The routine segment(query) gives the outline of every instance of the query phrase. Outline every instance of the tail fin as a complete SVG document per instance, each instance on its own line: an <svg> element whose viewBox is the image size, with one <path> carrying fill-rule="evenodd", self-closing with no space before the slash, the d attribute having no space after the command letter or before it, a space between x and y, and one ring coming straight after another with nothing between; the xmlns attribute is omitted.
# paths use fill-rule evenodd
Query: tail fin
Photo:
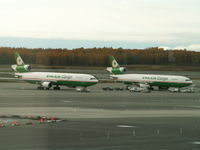
<svg viewBox="0 0 200 150"><path fill-rule="evenodd" d="M15 52L15 56L16 64L11 66L12 70L18 73L23 73L31 71L31 69L32 69L30 65L26 65L23 61L19 54L20 53Z"/></svg>
<svg viewBox="0 0 200 150"><path fill-rule="evenodd" d="M25 65L25 64L20 56L18 52L15 52L15 55L16 63L18 66L22 66Z"/></svg>
<svg viewBox="0 0 200 150"><path fill-rule="evenodd" d="M119 65L113 56L109 56L109 59L111 63L112 67L107 67L107 69L106 70L111 73L113 74L117 74L115 75L120 74L124 74L122 73L126 72L126 68L124 67L120 67Z"/></svg>
<svg viewBox="0 0 200 150"><path fill-rule="evenodd" d="M109 59L111 63L113 69L114 68L120 68L119 64L117 62L113 56L109 56Z"/></svg>

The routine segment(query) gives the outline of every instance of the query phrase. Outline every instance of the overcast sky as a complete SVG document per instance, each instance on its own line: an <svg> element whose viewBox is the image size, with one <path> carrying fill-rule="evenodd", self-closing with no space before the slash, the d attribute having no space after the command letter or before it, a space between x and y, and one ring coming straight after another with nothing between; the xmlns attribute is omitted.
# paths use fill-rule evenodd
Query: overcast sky
<svg viewBox="0 0 200 150"><path fill-rule="evenodd" d="M82 46L76 41L86 41L84 47L94 47L96 42L97 47L110 46L114 45L116 47L137 48L154 46L162 46L166 48L188 48L192 50L200 50L200 0L0 0L0 46L15 46L34 47L34 42L36 47L64 47L69 48ZM62 45L68 41L74 42L74 46ZM52 45L48 40L52 41L54 39L59 42ZM91 45L88 43L91 41L95 41ZM41 42L37 42L39 38ZM48 42L49 46L45 46Z"/></svg>

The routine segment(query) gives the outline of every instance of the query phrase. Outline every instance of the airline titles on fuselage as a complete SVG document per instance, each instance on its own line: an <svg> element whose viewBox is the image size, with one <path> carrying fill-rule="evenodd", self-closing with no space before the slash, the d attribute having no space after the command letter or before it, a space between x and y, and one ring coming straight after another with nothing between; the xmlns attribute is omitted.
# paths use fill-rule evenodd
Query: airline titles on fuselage
<svg viewBox="0 0 200 150"><path fill-rule="evenodd" d="M72 76L60 75L48 75L45 77L49 78L53 78L62 79L67 79L68 80L74 78Z"/></svg>
<svg viewBox="0 0 200 150"><path fill-rule="evenodd" d="M147 80L156 80L163 81L167 81L169 79L167 77L163 77L157 76L159 77L153 76L143 76L142 79Z"/></svg>

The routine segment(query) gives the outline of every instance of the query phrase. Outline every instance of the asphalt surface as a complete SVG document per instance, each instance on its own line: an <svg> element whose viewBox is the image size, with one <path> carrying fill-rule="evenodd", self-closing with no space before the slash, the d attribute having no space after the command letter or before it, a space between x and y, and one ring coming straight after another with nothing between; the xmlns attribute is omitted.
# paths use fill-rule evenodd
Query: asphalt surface
<svg viewBox="0 0 200 150"><path fill-rule="evenodd" d="M185 149L196 150L200 149L200 95L198 88L195 93L172 93L165 91L154 91L150 93L132 93L128 91L103 91L102 87L124 87L124 84L100 84L90 87L91 93L86 93L76 92L75 89L70 89L64 86L61 91L47 90L37 90L35 85L24 83L8 83L0 82L0 115L27 115L38 116L59 117L68 120L64 122L42 124L26 125L4 128L0 128L0 149L38 149L58 149L81 150L85 149L106 150L157 150L172 150ZM200 81L195 81L195 85L200 86Z"/></svg>

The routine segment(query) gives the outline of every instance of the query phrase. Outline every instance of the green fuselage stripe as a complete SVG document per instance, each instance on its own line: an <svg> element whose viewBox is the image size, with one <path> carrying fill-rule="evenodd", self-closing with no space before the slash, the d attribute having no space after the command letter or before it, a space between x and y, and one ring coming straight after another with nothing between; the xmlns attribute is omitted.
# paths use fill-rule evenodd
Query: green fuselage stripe
<svg viewBox="0 0 200 150"><path fill-rule="evenodd" d="M81 86L85 87L90 86L97 84L97 82L91 82L87 81L89 82L85 81L66 81L60 80L55 82L51 81L47 81L35 80L24 80L24 81L35 84L35 83L46 82L50 82L54 85L58 85L69 86Z"/></svg>
<svg viewBox="0 0 200 150"><path fill-rule="evenodd" d="M167 87L186 87L191 85L191 83L180 83L166 82L152 82L154 83L150 83L149 82L150 86L154 86Z"/></svg>
<svg viewBox="0 0 200 150"><path fill-rule="evenodd" d="M147 82L143 82L143 83L147 83L151 86L155 86L166 87L186 87L192 85L192 83L187 83L181 82L183 83L179 82L181 83L175 82L168 82L164 81L166 82L157 81L153 81L152 83ZM125 84L130 84L128 85L132 84L137 82L127 81L120 81L118 82L123 82Z"/></svg>

